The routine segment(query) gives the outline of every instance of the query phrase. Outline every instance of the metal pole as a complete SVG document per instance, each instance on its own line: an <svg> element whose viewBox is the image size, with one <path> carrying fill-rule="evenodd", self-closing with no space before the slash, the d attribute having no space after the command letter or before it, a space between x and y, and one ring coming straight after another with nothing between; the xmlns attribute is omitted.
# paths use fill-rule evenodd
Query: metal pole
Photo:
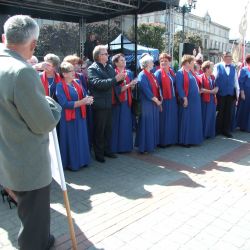
<svg viewBox="0 0 250 250"><path fill-rule="evenodd" d="M107 30L108 34L108 52L110 52L110 19L108 19L108 32Z"/></svg>
<svg viewBox="0 0 250 250"><path fill-rule="evenodd" d="M169 47L169 41L170 37L169 30L169 26L167 22L168 8L167 2L166 2L165 17L165 51L167 51ZM170 23L170 18L169 21Z"/></svg>
<svg viewBox="0 0 250 250"><path fill-rule="evenodd" d="M81 17L79 20L79 27L80 43L80 58L83 58L84 52L84 44L86 40L86 21L85 19Z"/></svg>
<svg viewBox="0 0 250 250"><path fill-rule="evenodd" d="M135 53L134 51L135 59L135 76L137 76L137 41L138 37L137 39L138 25L138 15L136 12L135 17Z"/></svg>
<svg viewBox="0 0 250 250"><path fill-rule="evenodd" d="M183 27L182 32L182 41L184 44L185 36L185 6L186 5L182 6L182 18L183 24L182 22Z"/></svg>

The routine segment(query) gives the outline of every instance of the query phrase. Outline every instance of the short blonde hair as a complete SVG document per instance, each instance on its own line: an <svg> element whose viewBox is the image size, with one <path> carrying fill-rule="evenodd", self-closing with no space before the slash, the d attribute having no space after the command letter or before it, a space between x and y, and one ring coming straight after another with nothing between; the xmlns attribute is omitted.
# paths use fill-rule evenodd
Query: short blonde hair
<svg viewBox="0 0 250 250"><path fill-rule="evenodd" d="M191 55L185 54L184 54L182 58L181 63L182 66L188 62L188 63L192 63L190 62L195 61L195 57Z"/></svg>
<svg viewBox="0 0 250 250"><path fill-rule="evenodd" d="M214 65L213 62L210 61L207 61L203 62L203 63L201 67L203 72L207 71L205 70L210 68Z"/></svg>
<svg viewBox="0 0 250 250"><path fill-rule="evenodd" d="M69 55L64 58L63 61L68 62L72 64L82 64L83 62L80 57L79 57L75 54L73 55Z"/></svg>
<svg viewBox="0 0 250 250"><path fill-rule="evenodd" d="M64 78L63 73L68 73L72 70L74 70L74 67L71 63L63 61L60 66L59 71L59 75L60 73L61 78Z"/></svg>
<svg viewBox="0 0 250 250"><path fill-rule="evenodd" d="M94 48L93 53L93 58L96 63L99 59L99 56L102 50L107 50L107 47L103 45L98 45Z"/></svg>
<svg viewBox="0 0 250 250"><path fill-rule="evenodd" d="M148 54L144 54L146 55L143 55L139 61L140 65L141 68L144 69L147 67L149 62L153 62L154 61L153 57Z"/></svg>

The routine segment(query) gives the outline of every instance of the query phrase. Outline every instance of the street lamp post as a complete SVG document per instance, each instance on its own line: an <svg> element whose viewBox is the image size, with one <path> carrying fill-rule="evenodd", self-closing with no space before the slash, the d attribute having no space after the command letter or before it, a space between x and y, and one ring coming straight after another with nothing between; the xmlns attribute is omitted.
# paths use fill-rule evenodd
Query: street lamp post
<svg viewBox="0 0 250 250"><path fill-rule="evenodd" d="M180 6L176 7L176 11L180 13L182 13L182 41L184 44L185 38L185 14L191 12L192 8L195 8L196 6L196 4L197 0L188 0L188 3L183 5L184 6Z"/></svg>

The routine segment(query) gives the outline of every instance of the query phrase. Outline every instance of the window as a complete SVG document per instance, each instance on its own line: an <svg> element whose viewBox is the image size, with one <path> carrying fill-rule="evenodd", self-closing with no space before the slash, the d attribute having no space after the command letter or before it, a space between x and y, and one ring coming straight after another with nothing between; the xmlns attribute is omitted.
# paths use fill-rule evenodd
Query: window
<svg viewBox="0 0 250 250"><path fill-rule="evenodd" d="M207 49L207 45L208 41L209 40L205 39L204 44L205 49Z"/></svg>
<svg viewBox="0 0 250 250"><path fill-rule="evenodd" d="M210 47L212 50L213 46L213 40L211 40L210 43Z"/></svg>

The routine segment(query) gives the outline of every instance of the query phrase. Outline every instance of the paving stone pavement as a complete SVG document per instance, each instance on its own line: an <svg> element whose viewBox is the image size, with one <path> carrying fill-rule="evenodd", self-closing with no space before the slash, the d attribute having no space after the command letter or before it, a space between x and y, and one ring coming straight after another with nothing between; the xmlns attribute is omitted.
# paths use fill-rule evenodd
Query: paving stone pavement
<svg viewBox="0 0 250 250"><path fill-rule="evenodd" d="M234 138L230 139L219 136L214 139L206 140L202 145L189 148L184 148L177 146L164 149L157 149L154 153L142 155L135 152L128 154L120 154L117 159L108 159L105 164L98 163L93 160L90 166L77 172L65 171L68 191L79 250L204 250L208 249L213 250L250 250L250 134L241 132L234 132ZM63 196L57 184L53 183L51 195L51 231L56 237L56 244L54 249L59 250L71 249L66 213L63 204ZM20 226L16 215L16 208L9 209L7 203L0 202L0 249L17 249L17 235Z"/></svg>

